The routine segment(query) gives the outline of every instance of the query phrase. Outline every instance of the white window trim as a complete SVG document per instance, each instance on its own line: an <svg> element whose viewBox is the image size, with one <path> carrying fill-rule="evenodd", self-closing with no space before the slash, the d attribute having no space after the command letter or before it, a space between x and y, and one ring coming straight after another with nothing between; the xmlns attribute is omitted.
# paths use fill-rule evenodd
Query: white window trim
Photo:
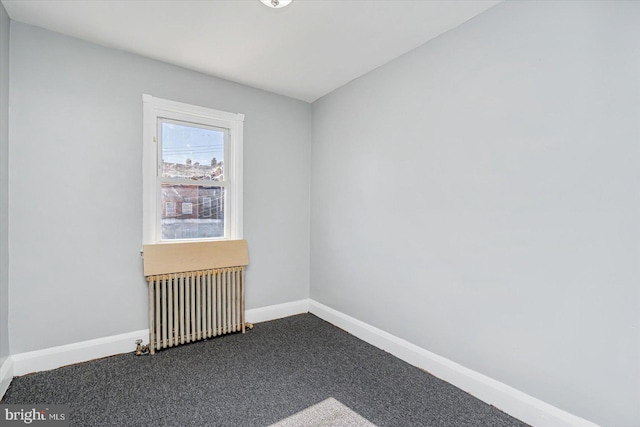
<svg viewBox="0 0 640 427"><path fill-rule="evenodd" d="M143 236L143 244L169 243L180 242L220 240L238 240L243 238L243 128L244 114L226 112L164 99L143 94ZM157 183L158 163L157 136L157 118L167 118L189 122L194 122L227 129L229 133L229 140L228 159L224 159L225 163L231 165L230 175L225 169L225 184L226 201L225 224L225 238L172 240L163 242L160 237L160 213L161 209Z"/></svg>

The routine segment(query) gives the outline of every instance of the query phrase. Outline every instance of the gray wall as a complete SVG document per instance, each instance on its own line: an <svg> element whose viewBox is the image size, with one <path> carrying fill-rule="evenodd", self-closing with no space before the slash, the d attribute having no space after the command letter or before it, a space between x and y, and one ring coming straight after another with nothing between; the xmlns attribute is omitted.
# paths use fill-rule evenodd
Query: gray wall
<svg viewBox="0 0 640 427"><path fill-rule="evenodd" d="M0 2L0 367L10 354L9 347L8 316L8 268L9 264L8 249L8 122L9 88L9 43L10 21L4 7Z"/></svg>
<svg viewBox="0 0 640 427"><path fill-rule="evenodd" d="M313 103L312 117L311 298L577 415L610 426L640 426L640 220L640 24L640 2L507 2Z"/></svg>
<svg viewBox="0 0 640 427"><path fill-rule="evenodd" d="M307 298L309 290L309 220L310 104L225 81L152 60L113 50L15 22L11 25L11 89L9 198L10 202L10 281L11 303L9 315L11 353L19 353L147 328L147 290L140 256L142 228L142 93L246 115L244 131L244 232L250 252L246 300L248 309Z"/></svg>

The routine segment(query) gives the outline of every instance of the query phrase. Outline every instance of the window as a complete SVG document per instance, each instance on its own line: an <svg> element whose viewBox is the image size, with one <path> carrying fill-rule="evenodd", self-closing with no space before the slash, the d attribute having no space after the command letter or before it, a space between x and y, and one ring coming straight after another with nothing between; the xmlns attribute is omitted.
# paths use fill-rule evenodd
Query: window
<svg viewBox="0 0 640 427"><path fill-rule="evenodd" d="M192 215L193 213L193 204L189 202L185 202L187 203L182 203L182 214L185 215Z"/></svg>
<svg viewBox="0 0 640 427"><path fill-rule="evenodd" d="M176 203L174 202L166 202L165 205L165 209L166 211L165 216L168 217L172 217L176 215Z"/></svg>
<svg viewBox="0 0 640 427"><path fill-rule="evenodd" d="M143 133L143 243L148 244L177 241L235 239L242 239L242 136L244 116L143 95L144 128Z"/></svg>
<svg viewBox="0 0 640 427"><path fill-rule="evenodd" d="M212 198L210 197L203 197L202 200L202 217L203 217L207 218L212 216L211 203Z"/></svg>

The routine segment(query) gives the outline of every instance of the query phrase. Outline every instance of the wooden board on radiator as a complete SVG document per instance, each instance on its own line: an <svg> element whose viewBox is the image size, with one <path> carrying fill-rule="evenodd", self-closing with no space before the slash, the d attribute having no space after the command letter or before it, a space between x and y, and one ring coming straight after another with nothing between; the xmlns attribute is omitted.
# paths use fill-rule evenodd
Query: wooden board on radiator
<svg viewBox="0 0 640 427"><path fill-rule="evenodd" d="M249 264L247 244L246 240L227 240L223 241L175 243L144 245L144 276L222 268L226 267L245 266Z"/></svg>

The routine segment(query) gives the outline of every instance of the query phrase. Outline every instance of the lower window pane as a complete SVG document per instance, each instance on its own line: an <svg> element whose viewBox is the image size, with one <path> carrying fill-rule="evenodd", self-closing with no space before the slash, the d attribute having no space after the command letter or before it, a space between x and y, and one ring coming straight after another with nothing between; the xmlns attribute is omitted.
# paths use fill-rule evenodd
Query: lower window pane
<svg viewBox="0 0 640 427"><path fill-rule="evenodd" d="M213 238L224 237L224 187L188 185L162 184L161 189L162 206L161 221L161 235L163 240L182 239Z"/></svg>

